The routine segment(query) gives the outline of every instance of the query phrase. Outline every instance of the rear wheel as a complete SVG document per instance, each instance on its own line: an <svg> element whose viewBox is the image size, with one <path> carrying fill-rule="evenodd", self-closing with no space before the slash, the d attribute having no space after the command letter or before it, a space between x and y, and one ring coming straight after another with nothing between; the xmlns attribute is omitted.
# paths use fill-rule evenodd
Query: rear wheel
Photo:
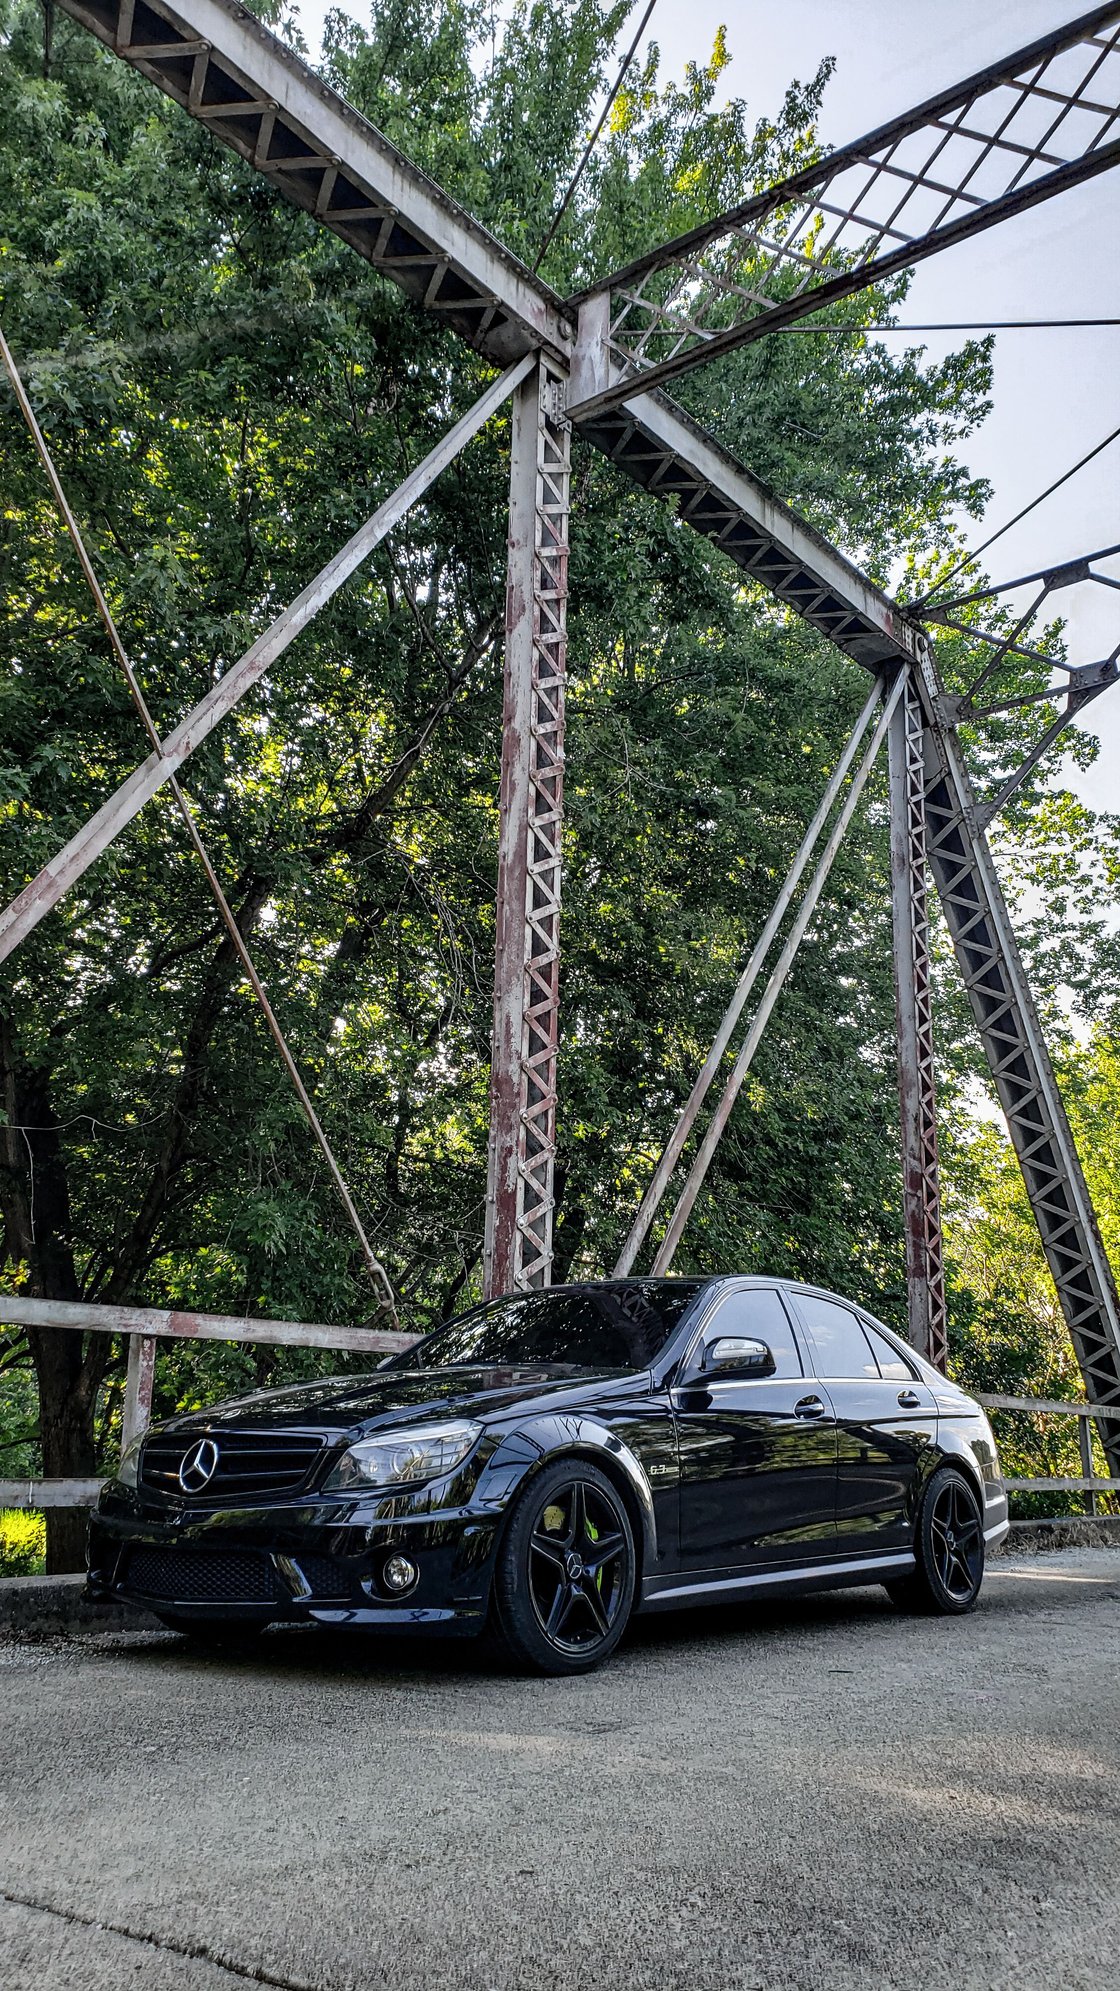
<svg viewBox="0 0 1120 1991"><path fill-rule="evenodd" d="M625 1504L608 1477L587 1461L560 1461L535 1477L515 1504L499 1553L495 1575L496 1627L501 1643L517 1662L545 1675L586 1673L603 1662L616 1648L631 1613L636 1587L636 1558L633 1535Z"/></svg>
<svg viewBox="0 0 1120 1991"><path fill-rule="evenodd" d="M984 1542L980 1504L972 1486L958 1469L946 1467L938 1469L929 1480L923 1497L915 1538L916 1569L912 1575L885 1586L897 1606L910 1611L957 1616L973 1610L979 1597L984 1571Z"/></svg>

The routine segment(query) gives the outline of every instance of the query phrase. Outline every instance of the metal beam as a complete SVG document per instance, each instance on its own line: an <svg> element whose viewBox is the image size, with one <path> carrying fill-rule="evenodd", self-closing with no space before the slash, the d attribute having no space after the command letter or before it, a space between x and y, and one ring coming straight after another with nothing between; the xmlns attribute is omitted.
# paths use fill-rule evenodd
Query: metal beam
<svg viewBox="0 0 1120 1991"><path fill-rule="evenodd" d="M150 755L0 914L0 962L7 958L102 853L164 783L168 781L337 592L526 376L535 362L530 356L517 362L487 388L483 395L308 585L162 742L161 751Z"/></svg>
<svg viewBox="0 0 1120 1991"><path fill-rule="evenodd" d="M1120 1302L994 864L977 817L976 805L954 732L941 721L938 708L940 689L931 657L925 658L920 676L925 722L924 756L930 864L974 1015L1016 1152L1043 1246L1090 1399L1108 1406L1120 1403ZM1120 1470L1120 1433L1101 1433L1114 1470Z"/></svg>
<svg viewBox="0 0 1120 1991"><path fill-rule="evenodd" d="M663 1152L611 1277L619 1279L630 1273L729 1044L736 1025L817 844L869 724L882 700L881 687L876 684L854 727L726 1009L709 1052Z"/></svg>
<svg viewBox="0 0 1120 1991"><path fill-rule="evenodd" d="M892 718L889 743L893 957L898 1035L898 1070L909 1337L917 1351L944 1373L948 1355L948 1323L942 1241L927 880L923 722L920 698L911 670L906 670L904 694Z"/></svg>
<svg viewBox="0 0 1120 1991"><path fill-rule="evenodd" d="M662 396L637 392L623 406L600 418L577 422L578 431L652 494L677 503L681 517L841 650L869 670L877 671L903 657L916 661L926 640L920 627L895 606L841 552L796 514L678 406Z"/></svg>
<svg viewBox="0 0 1120 1991"><path fill-rule="evenodd" d="M71 1479L34 1479L0 1480L0 1508L43 1510L57 1508L94 1509L106 1480L99 1478L76 1478Z"/></svg>
<svg viewBox="0 0 1120 1991"><path fill-rule="evenodd" d="M680 1239L769 1019L808 926L854 810L863 791L904 688L905 672L899 672L887 698L871 739L855 775L754 1016L674 1210L653 1265L654 1275L668 1274Z"/></svg>
<svg viewBox="0 0 1120 1991"><path fill-rule="evenodd" d="M637 379L655 387L911 266L1120 163L1120 3L1110 0L761 193L627 266L584 296L610 295L608 343L612 373L572 409L577 420L615 406L631 394Z"/></svg>
<svg viewBox="0 0 1120 1991"><path fill-rule="evenodd" d="M572 321L560 299L247 10L223 0L59 0L60 6L260 172L286 197L340 237L425 309L431 311L487 356L504 365L542 344L562 357L571 345Z"/></svg>
<svg viewBox="0 0 1120 1991"><path fill-rule="evenodd" d="M413 1345L420 1337L403 1332L209 1314L137 1306L58 1301L11 1294L0 1296L0 1323L35 1328L63 1328L125 1336L202 1340L321 1348L382 1355L402 1351Z"/></svg>
<svg viewBox="0 0 1120 1991"><path fill-rule="evenodd" d="M485 1295L548 1285L552 1258L560 945L570 434L563 412L565 378L543 358L535 375L520 388L515 402L511 475L490 1130L484 1259Z"/></svg>

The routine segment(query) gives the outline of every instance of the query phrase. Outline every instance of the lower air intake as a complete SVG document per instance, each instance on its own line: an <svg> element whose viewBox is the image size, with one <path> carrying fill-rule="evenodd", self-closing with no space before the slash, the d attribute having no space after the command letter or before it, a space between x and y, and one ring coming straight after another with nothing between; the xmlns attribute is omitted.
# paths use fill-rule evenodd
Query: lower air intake
<svg viewBox="0 0 1120 1991"><path fill-rule="evenodd" d="M284 1601L285 1596L272 1565L263 1551L219 1551L180 1549L141 1549L132 1551L124 1580L125 1589L165 1604L269 1604Z"/></svg>

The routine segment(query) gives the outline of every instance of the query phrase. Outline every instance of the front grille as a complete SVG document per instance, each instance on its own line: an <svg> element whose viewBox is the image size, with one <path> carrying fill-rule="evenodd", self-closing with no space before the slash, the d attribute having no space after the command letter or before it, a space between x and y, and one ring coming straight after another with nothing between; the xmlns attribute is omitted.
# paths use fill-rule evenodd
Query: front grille
<svg viewBox="0 0 1120 1991"><path fill-rule="evenodd" d="M255 1432L220 1428L210 1431L194 1430L188 1433L155 1432L145 1443L140 1462L140 1483L148 1491L201 1504L248 1503L300 1492L322 1455L325 1439L315 1434ZM179 1471L202 1440L212 1440L218 1454L214 1470L202 1487L184 1486Z"/></svg>
<svg viewBox="0 0 1120 1991"><path fill-rule="evenodd" d="M298 1553L295 1559L310 1588L313 1600L338 1601L348 1599L350 1592L350 1579L329 1556Z"/></svg>
<svg viewBox="0 0 1120 1991"><path fill-rule="evenodd" d="M240 1551L140 1548L131 1551L123 1581L124 1589L165 1603L228 1604L269 1604L283 1601L284 1595L273 1567L264 1551Z"/></svg>

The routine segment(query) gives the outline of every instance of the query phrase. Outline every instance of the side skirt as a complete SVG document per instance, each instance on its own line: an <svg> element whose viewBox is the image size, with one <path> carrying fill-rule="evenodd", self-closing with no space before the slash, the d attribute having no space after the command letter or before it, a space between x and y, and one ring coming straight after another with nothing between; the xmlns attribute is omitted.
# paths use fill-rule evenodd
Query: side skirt
<svg viewBox="0 0 1120 1991"><path fill-rule="evenodd" d="M878 1584L890 1578L904 1576L915 1569L915 1556L909 1552L884 1556L864 1557L847 1561L733 1577L723 1573L683 1585L677 1576L644 1579L639 1608L644 1611L683 1608L748 1597L793 1595L806 1590L822 1590Z"/></svg>

